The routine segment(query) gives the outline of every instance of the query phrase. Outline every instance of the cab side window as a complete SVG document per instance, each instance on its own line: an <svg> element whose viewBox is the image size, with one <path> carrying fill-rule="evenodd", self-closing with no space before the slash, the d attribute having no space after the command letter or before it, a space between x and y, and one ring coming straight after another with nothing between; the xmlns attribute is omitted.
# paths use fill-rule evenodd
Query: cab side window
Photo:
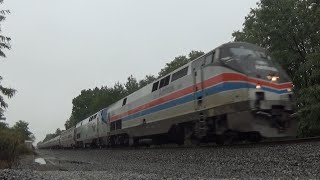
<svg viewBox="0 0 320 180"><path fill-rule="evenodd" d="M211 52L210 54L206 55L205 61L205 65L211 64L214 63L215 59L215 51Z"/></svg>
<svg viewBox="0 0 320 180"><path fill-rule="evenodd" d="M170 75L167 76L160 80L160 84L159 89L168 85L170 81Z"/></svg>
<svg viewBox="0 0 320 180"><path fill-rule="evenodd" d="M172 75L171 82L172 82L183 77L187 75L188 71L188 67L186 67L182 69L177 72L176 72Z"/></svg>
<svg viewBox="0 0 320 180"><path fill-rule="evenodd" d="M159 85L159 81L158 81L154 83L152 88L152 92L156 91L157 90Z"/></svg>
<svg viewBox="0 0 320 180"><path fill-rule="evenodd" d="M127 99L128 98L124 98L123 101L122 106L126 105Z"/></svg>

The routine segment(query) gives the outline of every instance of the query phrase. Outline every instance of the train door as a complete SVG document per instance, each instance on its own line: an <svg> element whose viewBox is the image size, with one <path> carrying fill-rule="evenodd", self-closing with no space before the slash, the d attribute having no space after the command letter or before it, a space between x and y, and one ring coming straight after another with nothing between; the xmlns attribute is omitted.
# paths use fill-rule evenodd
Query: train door
<svg viewBox="0 0 320 180"><path fill-rule="evenodd" d="M204 57L202 58L197 60L193 62L191 66L193 75L194 84L193 88L194 98L194 107L196 111L199 111L203 109L204 108L203 104L204 104L203 102L205 94L204 91L204 74L203 69L205 64L205 60Z"/></svg>
<svg viewBox="0 0 320 180"><path fill-rule="evenodd" d="M110 119L110 113L107 112L107 109L103 109L100 113L100 120L97 122L99 123L98 126L99 131L98 134L99 137L103 137L107 136L107 135L110 130L109 119L110 121L109 117Z"/></svg>
<svg viewBox="0 0 320 180"><path fill-rule="evenodd" d="M96 139L99 138L99 124L100 114L98 113L97 112L96 117L94 120L94 125L93 123L94 131L94 135Z"/></svg>

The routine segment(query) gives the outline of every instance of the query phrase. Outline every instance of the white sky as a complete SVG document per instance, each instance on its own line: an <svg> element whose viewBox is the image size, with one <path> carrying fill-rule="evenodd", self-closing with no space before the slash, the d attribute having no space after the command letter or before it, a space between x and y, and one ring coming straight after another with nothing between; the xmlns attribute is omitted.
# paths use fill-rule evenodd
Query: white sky
<svg viewBox="0 0 320 180"><path fill-rule="evenodd" d="M3 34L12 37L12 50L6 51L7 59L0 58L0 75L5 79L1 82L6 86L17 89L18 93L11 99L7 100L9 107L5 114L8 124L12 125L20 119L29 122L30 129L35 135L38 141L42 140L47 133L52 133L58 128L64 129L64 123L70 116L72 108L72 99L80 94L80 90L103 86L111 86L118 81L124 83L130 74L140 80L147 74L156 74L169 62L179 55L186 55L192 50L200 50L206 52L222 44L232 40L231 35L233 31L241 29L245 17L259 0L157 0L89 0L5 0L0 9L9 9L11 13L2 25Z"/></svg>

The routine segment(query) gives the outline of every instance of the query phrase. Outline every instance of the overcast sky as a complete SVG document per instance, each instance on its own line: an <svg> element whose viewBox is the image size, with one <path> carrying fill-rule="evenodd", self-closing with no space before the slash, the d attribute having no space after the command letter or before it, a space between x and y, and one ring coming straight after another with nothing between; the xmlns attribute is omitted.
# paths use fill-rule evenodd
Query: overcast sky
<svg viewBox="0 0 320 180"><path fill-rule="evenodd" d="M8 58L0 60L0 74L4 79L2 83L7 86L17 89L18 93L11 99L7 100L9 107L5 114L8 124L12 125L19 120L24 120L30 123L30 129L35 135L38 141L42 140L47 133L52 133L58 128L64 129L64 123L70 116L72 108L72 99L80 94L81 90L101 86L111 86L118 81L123 83L131 74L139 80L150 73L156 75L163 66L179 55L186 55L192 50L200 50L206 52L222 44L232 40L231 36L232 32L241 28L245 17L256 4L257 0L160 0L156 1L148 0L50 0L5 0L2 8L8 9L12 12L2 26L3 34L12 37L12 50L6 52Z"/></svg>

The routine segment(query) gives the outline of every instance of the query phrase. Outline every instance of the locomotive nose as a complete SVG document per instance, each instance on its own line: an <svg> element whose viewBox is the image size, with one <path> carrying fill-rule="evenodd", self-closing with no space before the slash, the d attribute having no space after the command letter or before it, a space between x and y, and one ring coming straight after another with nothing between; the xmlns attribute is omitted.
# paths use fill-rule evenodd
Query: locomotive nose
<svg viewBox="0 0 320 180"><path fill-rule="evenodd" d="M262 86L260 89L254 88L256 89L249 89L249 98L251 103L251 107L252 109L270 113L272 109L279 109L280 106L283 111L292 111L293 101L292 93L286 89L280 90L276 90L266 87Z"/></svg>
<svg viewBox="0 0 320 180"><path fill-rule="evenodd" d="M293 112L292 107L292 94L291 90L285 89L279 89L261 85L261 88L253 88L249 89L249 94L253 116L255 117L257 123L264 124L270 128L275 130L275 133L280 134L286 133L287 130L292 126L290 125L293 120L291 116Z"/></svg>

